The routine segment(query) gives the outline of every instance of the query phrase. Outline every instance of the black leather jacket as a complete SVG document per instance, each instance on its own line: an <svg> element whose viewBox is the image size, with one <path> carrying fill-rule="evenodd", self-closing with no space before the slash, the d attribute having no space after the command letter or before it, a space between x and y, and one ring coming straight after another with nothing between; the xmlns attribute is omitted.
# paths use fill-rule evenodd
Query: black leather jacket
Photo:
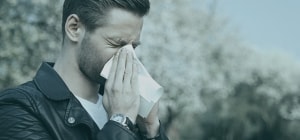
<svg viewBox="0 0 300 140"><path fill-rule="evenodd" d="M43 63L33 80L17 87L16 88L8 89L0 93L0 140L16 139L36 140L105 140L138 140L143 139L139 133L134 133L125 127L114 121L108 121L102 129L100 130L88 114L67 87L63 81L53 69L51 64ZM161 127L159 140L167 140L167 138Z"/></svg>

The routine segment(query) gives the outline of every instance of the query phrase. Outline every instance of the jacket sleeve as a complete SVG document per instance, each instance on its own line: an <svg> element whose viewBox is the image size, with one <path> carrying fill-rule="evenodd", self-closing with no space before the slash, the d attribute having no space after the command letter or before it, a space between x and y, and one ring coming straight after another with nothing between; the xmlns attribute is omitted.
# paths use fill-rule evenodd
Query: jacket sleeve
<svg viewBox="0 0 300 140"><path fill-rule="evenodd" d="M162 126L161 124L159 127L159 135L157 137L156 136L154 140L169 140L169 139L166 134L165 130ZM146 139L145 137L144 139Z"/></svg>
<svg viewBox="0 0 300 140"><path fill-rule="evenodd" d="M97 140L140 140L136 134L132 132L127 128L116 122L112 121L108 121L104 126L99 132L97 135Z"/></svg>
<svg viewBox="0 0 300 140"><path fill-rule="evenodd" d="M162 126L161 124L159 130L159 135L156 140L169 140L163 127Z"/></svg>
<svg viewBox="0 0 300 140"><path fill-rule="evenodd" d="M127 128L123 126L118 123L113 121L108 121L110 122L107 122L100 132L99 132L97 136L97 140L145 140L145 139L142 135L138 133L134 133ZM159 132L159 136L154 140L168 140L167 136L166 135L164 130L160 124Z"/></svg>
<svg viewBox="0 0 300 140"><path fill-rule="evenodd" d="M166 134L164 129L161 124L160 122L159 131L157 135L157 136L150 138L146 138L145 134L143 133L145 132L140 132L140 134L141 140L169 140Z"/></svg>
<svg viewBox="0 0 300 140"><path fill-rule="evenodd" d="M35 139L44 140L50 140L52 139L48 133L45 128L35 116L34 112L32 112L32 106L29 104L22 102L22 99L27 100L25 95L19 94L18 100L16 100L12 98L10 98L10 94L14 94L12 93L2 94L1 92L0 99L0 139L21 140L25 139L28 140L37 140Z"/></svg>

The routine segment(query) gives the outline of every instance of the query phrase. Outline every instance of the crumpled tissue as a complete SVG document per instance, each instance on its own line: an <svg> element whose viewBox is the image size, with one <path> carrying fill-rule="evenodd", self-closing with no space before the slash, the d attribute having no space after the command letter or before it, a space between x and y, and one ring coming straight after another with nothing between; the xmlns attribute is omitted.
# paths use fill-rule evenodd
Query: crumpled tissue
<svg viewBox="0 0 300 140"><path fill-rule="evenodd" d="M139 81L138 93L140 94L141 98L139 110L139 115L145 118L148 116L155 103L157 102L162 95L163 93L163 89L150 75L146 69L140 61L138 60L132 45L125 45L124 48L132 52L138 63L138 83ZM114 56L104 65L104 67L100 74L103 77L107 79L111 68Z"/></svg>

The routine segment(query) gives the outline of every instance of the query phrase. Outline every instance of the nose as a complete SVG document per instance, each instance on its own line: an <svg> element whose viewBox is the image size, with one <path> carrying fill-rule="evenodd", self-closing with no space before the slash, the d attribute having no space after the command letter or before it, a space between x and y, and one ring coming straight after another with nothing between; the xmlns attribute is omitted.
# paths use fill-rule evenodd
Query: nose
<svg viewBox="0 0 300 140"><path fill-rule="evenodd" d="M132 44L127 44L129 45L126 45L121 48L126 49L128 50L126 51L132 52L132 53L134 57L134 58L138 58L137 57L135 53L134 48Z"/></svg>
<svg viewBox="0 0 300 140"><path fill-rule="evenodd" d="M121 48L130 48L134 49L133 44L128 44L126 45L125 45Z"/></svg>

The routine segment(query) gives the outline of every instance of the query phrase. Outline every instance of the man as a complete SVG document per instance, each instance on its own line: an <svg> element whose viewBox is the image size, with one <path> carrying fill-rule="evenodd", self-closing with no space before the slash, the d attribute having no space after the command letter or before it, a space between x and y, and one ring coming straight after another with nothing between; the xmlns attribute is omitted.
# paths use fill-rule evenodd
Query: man
<svg viewBox="0 0 300 140"><path fill-rule="evenodd" d="M148 0L65 0L63 8L63 47L60 55L55 63L43 63L37 73L33 80L23 84L15 88L5 90L0 95L0 139L37 139L70 140L129 140L150 139L163 140L168 139L160 125L158 117L158 102L152 109L148 117L144 118L138 116L138 111L140 103L140 98L137 92L137 59L133 57L133 53L123 48L124 45L138 46L143 22L143 16L149 12L150 5ZM107 61L114 56L109 76L105 83L100 73Z"/></svg>

